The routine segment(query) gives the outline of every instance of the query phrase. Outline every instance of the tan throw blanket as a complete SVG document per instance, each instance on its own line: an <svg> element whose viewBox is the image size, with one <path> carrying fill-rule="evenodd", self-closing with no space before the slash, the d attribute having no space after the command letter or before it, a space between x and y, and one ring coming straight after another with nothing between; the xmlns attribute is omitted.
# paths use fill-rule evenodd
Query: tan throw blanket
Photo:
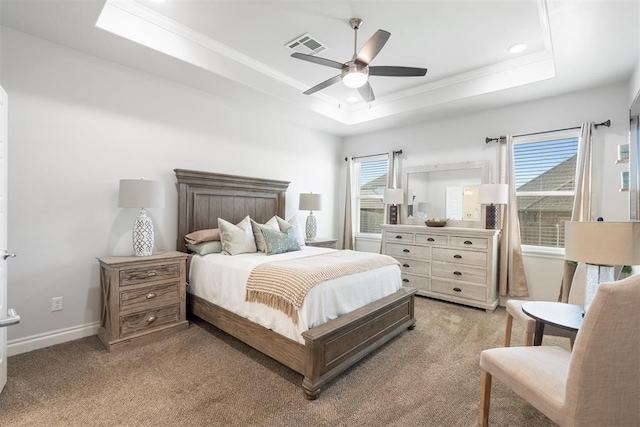
<svg viewBox="0 0 640 427"><path fill-rule="evenodd" d="M246 301L262 303L285 313L297 326L298 320L298 312L308 291L314 286L320 282L388 265L399 264L394 258L384 255L347 250L343 250L295 259L265 263L254 268L249 275L246 287Z"/></svg>

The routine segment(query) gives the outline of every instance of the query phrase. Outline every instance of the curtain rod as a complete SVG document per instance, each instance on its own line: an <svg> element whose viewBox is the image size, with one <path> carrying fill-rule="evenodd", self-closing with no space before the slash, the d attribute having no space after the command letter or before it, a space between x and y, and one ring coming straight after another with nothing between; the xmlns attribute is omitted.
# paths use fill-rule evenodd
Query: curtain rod
<svg viewBox="0 0 640 427"><path fill-rule="evenodd" d="M351 160L362 158L364 158L378 156L388 154L388 152L383 153L373 154L368 155L358 156L353 156L352 155ZM399 155L403 153L403 149L397 151L393 151L394 155ZM347 157L345 157L344 161L348 161L350 159Z"/></svg>
<svg viewBox="0 0 640 427"><path fill-rule="evenodd" d="M548 133L552 132L556 132L570 130L581 129L581 126L572 127L566 128L547 131L530 133L524 134L515 135L512 137L519 137L536 135ZM484 142L487 144L490 142L499 142L500 140L505 138L505 136L499 136L501 137L491 138L487 137ZM593 125L597 128L600 126L610 127L611 123L610 119L600 123Z"/></svg>

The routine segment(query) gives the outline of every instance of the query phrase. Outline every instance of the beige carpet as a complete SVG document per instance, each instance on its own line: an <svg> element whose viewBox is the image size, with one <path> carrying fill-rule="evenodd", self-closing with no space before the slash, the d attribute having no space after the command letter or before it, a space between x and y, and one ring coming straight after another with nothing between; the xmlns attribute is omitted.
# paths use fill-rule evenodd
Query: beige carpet
<svg viewBox="0 0 640 427"><path fill-rule="evenodd" d="M173 426L230 425L253 426L476 426L479 389L479 353L483 349L502 345L505 312L500 307L495 313L418 297L416 307L417 327L412 331L407 331L347 371L324 388L318 400L307 402L301 389L301 376L196 318L187 331L180 332L153 343L115 354L108 353L95 336L8 358L8 383L0 397L0 426ZM554 424L499 383L494 380L490 422L495 426L549 426ZM514 325L514 343L523 343L523 330ZM550 338L545 344L554 343L568 347L568 340Z"/></svg>

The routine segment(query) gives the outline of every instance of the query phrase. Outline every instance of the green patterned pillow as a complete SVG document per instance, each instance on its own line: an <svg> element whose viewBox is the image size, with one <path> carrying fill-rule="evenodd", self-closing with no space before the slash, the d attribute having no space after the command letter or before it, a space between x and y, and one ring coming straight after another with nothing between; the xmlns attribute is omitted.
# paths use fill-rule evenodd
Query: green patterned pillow
<svg viewBox="0 0 640 427"><path fill-rule="evenodd" d="M296 234L294 229L292 226L283 232L267 228L261 227L261 229L266 245L266 249L265 251L267 255L271 255L300 250L300 246L296 238Z"/></svg>

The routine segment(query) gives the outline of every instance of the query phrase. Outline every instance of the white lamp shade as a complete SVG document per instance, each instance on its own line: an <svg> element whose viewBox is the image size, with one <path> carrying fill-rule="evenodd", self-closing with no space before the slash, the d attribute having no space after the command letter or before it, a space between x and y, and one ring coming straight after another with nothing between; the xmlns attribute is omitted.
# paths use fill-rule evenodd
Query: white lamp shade
<svg viewBox="0 0 640 427"><path fill-rule="evenodd" d="M384 204L395 205L399 204L403 204L404 200L404 191L401 189L396 189L388 188L384 190L383 199Z"/></svg>
<svg viewBox="0 0 640 427"><path fill-rule="evenodd" d="M299 200L299 210L318 211L322 209L322 202L320 194L310 193L301 193Z"/></svg>
<svg viewBox="0 0 640 427"><path fill-rule="evenodd" d="M164 208L165 204L164 191L164 187L162 182L158 181L139 179L122 179L119 185L119 197L118 206L122 208Z"/></svg>
<svg viewBox="0 0 640 427"><path fill-rule="evenodd" d="M573 261L584 262L589 264L619 266L630 265L640 265L640 222L607 222L601 221L589 222L566 221L565 226L565 259Z"/></svg>
<svg viewBox="0 0 640 427"><path fill-rule="evenodd" d="M480 204L507 204L508 200L508 184L480 184L479 187L478 199Z"/></svg>

